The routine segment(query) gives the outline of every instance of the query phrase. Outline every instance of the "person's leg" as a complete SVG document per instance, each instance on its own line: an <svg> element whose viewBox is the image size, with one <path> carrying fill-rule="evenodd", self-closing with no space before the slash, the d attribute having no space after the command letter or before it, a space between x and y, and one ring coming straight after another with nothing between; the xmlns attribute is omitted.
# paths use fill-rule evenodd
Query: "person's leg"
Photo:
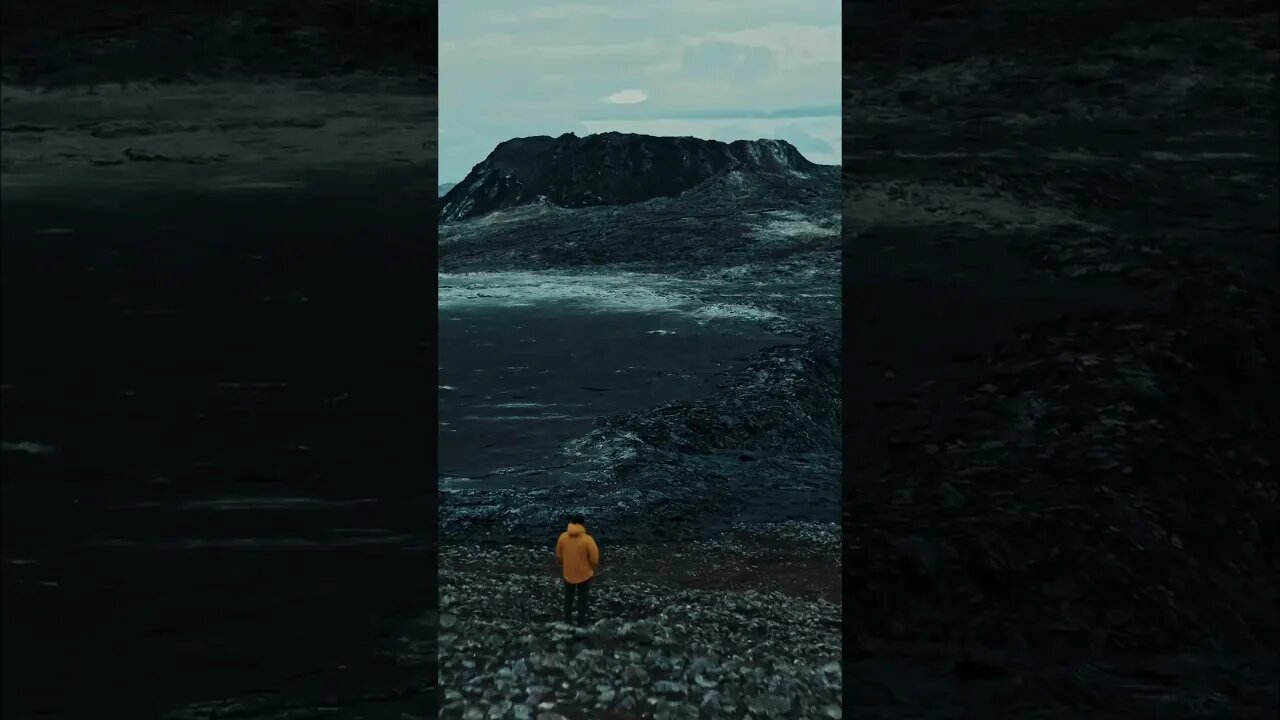
<svg viewBox="0 0 1280 720"><path fill-rule="evenodd" d="M574 603L575 586L566 580L564 583L564 603L563 610L564 622L571 622Z"/></svg>
<svg viewBox="0 0 1280 720"><path fill-rule="evenodd" d="M588 609L589 591L591 580L587 580L577 586L577 600L578 622L581 626L587 622Z"/></svg>

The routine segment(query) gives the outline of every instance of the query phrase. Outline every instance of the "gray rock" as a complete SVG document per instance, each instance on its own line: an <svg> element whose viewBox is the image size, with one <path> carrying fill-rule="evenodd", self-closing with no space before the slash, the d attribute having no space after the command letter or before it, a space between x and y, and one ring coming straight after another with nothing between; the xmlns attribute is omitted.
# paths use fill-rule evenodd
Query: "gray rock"
<svg viewBox="0 0 1280 720"><path fill-rule="evenodd" d="M687 686L681 683L664 680L654 683L653 688L655 692L667 695L684 697L688 691Z"/></svg>
<svg viewBox="0 0 1280 720"><path fill-rule="evenodd" d="M753 712L767 716L776 715L781 715L790 712L792 704L789 698L772 695L764 695L762 696L756 696L748 699L747 704L748 708Z"/></svg>

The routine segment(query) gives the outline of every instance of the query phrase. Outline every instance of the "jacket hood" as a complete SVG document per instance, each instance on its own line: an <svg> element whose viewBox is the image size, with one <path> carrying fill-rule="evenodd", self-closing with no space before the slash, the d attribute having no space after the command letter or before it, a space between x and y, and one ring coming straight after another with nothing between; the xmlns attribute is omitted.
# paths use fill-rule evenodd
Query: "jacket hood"
<svg viewBox="0 0 1280 720"><path fill-rule="evenodd" d="M577 537L586 533L586 529L585 526L577 523L569 523L566 531L570 537Z"/></svg>

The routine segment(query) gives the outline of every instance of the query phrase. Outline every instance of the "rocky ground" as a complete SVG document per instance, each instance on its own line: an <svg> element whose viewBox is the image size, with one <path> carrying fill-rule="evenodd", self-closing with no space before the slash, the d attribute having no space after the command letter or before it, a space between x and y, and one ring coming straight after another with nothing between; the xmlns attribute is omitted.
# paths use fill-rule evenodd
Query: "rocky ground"
<svg viewBox="0 0 1280 720"><path fill-rule="evenodd" d="M856 3L844 22L858 42L846 60L845 267L853 476L846 480L847 672L851 710L864 717L963 717L967 712L936 701L960 693L988 712L1025 717L1271 717L1276 711L1277 633L1275 563L1280 542L1273 523L1280 491L1273 477L1278 423L1274 371L1277 251L1276 14L1260 5L927 4Z"/></svg>
<svg viewBox="0 0 1280 720"><path fill-rule="evenodd" d="M841 696L839 575L832 563L839 553L840 533L835 524L798 523L782 525L740 525L713 541L677 541L671 545L602 545L602 564L593 584L593 621L580 628L560 621L561 583L550 549L512 546L442 546L439 633L443 717L571 719L774 717L779 718L841 718Z"/></svg>

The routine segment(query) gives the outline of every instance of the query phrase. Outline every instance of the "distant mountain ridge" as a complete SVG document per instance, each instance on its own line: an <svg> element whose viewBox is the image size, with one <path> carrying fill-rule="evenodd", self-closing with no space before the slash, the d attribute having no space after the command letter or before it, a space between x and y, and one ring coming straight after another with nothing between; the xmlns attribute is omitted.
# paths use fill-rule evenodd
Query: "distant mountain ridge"
<svg viewBox="0 0 1280 720"><path fill-rule="evenodd" d="M805 174L818 166L804 158L794 146L782 140L740 140L729 143L686 137L667 137L611 132L580 137L570 132L558 137L540 136L513 139L501 143L459 183L443 195L439 217L440 223L461 220L497 210L545 201L563 207L627 204L656 198L676 196L727 170L775 174Z"/></svg>
<svg viewBox="0 0 1280 720"><path fill-rule="evenodd" d="M442 183L438 185L438 197L444 197L448 192L459 183Z"/></svg>

